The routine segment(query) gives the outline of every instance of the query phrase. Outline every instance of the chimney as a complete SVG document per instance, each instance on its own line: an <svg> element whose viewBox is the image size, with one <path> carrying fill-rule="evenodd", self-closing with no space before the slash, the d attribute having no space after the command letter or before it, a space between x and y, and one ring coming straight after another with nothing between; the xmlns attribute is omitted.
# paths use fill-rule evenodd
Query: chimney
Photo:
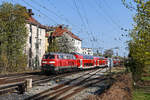
<svg viewBox="0 0 150 100"><path fill-rule="evenodd" d="M28 13L30 17L31 16L35 14L34 13L33 14L32 9L28 9Z"/></svg>
<svg viewBox="0 0 150 100"><path fill-rule="evenodd" d="M61 29L64 27L61 25L57 26Z"/></svg>

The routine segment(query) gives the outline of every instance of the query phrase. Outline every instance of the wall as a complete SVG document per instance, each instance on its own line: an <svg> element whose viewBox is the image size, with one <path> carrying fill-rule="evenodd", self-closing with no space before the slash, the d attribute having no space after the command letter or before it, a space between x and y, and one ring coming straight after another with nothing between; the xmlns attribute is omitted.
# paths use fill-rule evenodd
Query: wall
<svg viewBox="0 0 150 100"><path fill-rule="evenodd" d="M45 39L46 41L45 36L46 30L42 28L39 28L35 25L28 24L26 25L28 32L28 36L27 40L26 49L25 51L28 56L28 67L35 68L39 68L41 64L41 61L42 57L45 53Z"/></svg>

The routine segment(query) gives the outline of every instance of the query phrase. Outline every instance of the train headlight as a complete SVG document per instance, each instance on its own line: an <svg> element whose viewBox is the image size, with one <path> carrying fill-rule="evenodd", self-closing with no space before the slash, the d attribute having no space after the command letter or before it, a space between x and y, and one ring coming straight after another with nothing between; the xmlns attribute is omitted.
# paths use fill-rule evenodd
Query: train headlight
<svg viewBox="0 0 150 100"><path fill-rule="evenodd" d="M42 61L42 63L47 63L47 61Z"/></svg>
<svg viewBox="0 0 150 100"><path fill-rule="evenodd" d="M54 61L49 61L50 64L54 64L56 62Z"/></svg>

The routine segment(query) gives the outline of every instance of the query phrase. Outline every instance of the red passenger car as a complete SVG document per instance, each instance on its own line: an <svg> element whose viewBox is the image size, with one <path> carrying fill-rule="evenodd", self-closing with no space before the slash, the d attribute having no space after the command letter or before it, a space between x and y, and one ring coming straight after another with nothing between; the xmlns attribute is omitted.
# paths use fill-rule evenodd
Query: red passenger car
<svg viewBox="0 0 150 100"><path fill-rule="evenodd" d="M99 56L95 56L93 57L94 61L94 66L97 67L100 65L100 57Z"/></svg>
<svg viewBox="0 0 150 100"><path fill-rule="evenodd" d="M95 66L95 62L93 56L88 55L84 55L76 53L74 53L75 56L77 60L77 64L78 68L83 69L94 68Z"/></svg>
<svg viewBox="0 0 150 100"><path fill-rule="evenodd" d="M108 60L107 62L107 58L101 57L99 59L99 67L103 67L107 66Z"/></svg>
<svg viewBox="0 0 150 100"><path fill-rule="evenodd" d="M116 66L120 65L120 60L118 59L113 59L113 63L115 67Z"/></svg>

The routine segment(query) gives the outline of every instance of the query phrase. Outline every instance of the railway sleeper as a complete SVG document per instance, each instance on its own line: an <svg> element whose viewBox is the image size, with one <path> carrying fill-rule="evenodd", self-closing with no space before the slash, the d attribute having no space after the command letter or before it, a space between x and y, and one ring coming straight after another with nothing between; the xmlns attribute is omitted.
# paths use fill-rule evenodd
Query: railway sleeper
<svg viewBox="0 0 150 100"><path fill-rule="evenodd" d="M17 91L15 90L19 87L16 86L14 87L13 87L5 89L0 90L0 95L1 95L8 94L6 93Z"/></svg>
<svg viewBox="0 0 150 100"><path fill-rule="evenodd" d="M1 87L0 94L1 95L11 92L17 91L19 94L23 94L26 90L26 86L24 82L21 83L13 84L7 86Z"/></svg>
<svg viewBox="0 0 150 100"><path fill-rule="evenodd" d="M19 93L19 94L23 94L26 90L27 92L26 84L24 82L23 84L19 84L17 89Z"/></svg>

